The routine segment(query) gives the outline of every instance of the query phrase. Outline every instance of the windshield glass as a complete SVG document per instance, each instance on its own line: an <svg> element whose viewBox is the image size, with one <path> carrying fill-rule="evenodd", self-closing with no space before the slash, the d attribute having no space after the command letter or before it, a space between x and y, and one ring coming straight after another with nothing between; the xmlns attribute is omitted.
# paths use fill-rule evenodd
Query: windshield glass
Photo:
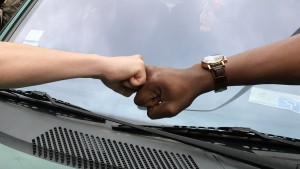
<svg viewBox="0 0 300 169"><path fill-rule="evenodd" d="M259 46L285 38L294 33L300 26L299 20L300 12L300 1L294 0L288 0L283 3L279 0L250 0L246 1L220 0L191 0L187 1L179 0L124 0L120 1L92 0L88 1L82 0L66 0L62 1L54 0L50 1L39 1L20 26L9 41L74 52L93 53L110 56L141 54L146 64L171 67L186 68L200 62L204 56L219 53L228 56ZM300 91L298 86L274 85L259 85L246 89L242 87L231 87L226 91L219 93L212 92L199 96L188 109L184 111L177 116L169 119L151 120L147 117L146 111L137 108L133 101L134 96L127 98L115 93L103 85L100 80L90 79L73 79L25 88L22 90L37 90L46 92L55 98L69 102L95 112L124 119L140 124L152 124L198 126L210 126L214 127L229 126L250 127L259 131L296 138L300 138L298 127L300 116ZM222 107L212 111L202 111L213 109L227 102L231 97L235 99ZM245 89L241 96L236 96L239 91ZM201 111L188 111L192 109ZM257 65L258 68L264 65Z"/></svg>

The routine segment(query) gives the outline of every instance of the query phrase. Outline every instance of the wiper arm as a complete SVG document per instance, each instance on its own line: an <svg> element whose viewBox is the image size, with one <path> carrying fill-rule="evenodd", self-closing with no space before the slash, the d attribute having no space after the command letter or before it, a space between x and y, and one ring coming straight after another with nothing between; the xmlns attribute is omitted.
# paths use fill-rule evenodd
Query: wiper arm
<svg viewBox="0 0 300 169"><path fill-rule="evenodd" d="M14 95L18 97L19 97L19 95L29 98L37 100L46 102L50 102L52 104L57 106L61 106L63 107L68 106L68 109L74 109L72 108L86 110L82 108L71 104L60 100L58 100L49 96L47 93L38 91L26 91L10 89L2 89L1 91L3 91Z"/></svg>
<svg viewBox="0 0 300 169"><path fill-rule="evenodd" d="M300 148L300 140L297 139L280 136L276 136L276 135L262 133L250 128L231 127L230 127L221 127L218 129L228 130L230 132L234 132L234 133L238 132L241 133L250 134L256 136L258 137L256 138L262 138L260 139L266 140L273 141L286 144L287 145L293 146L299 148Z"/></svg>
<svg viewBox="0 0 300 169"><path fill-rule="evenodd" d="M252 141L259 142L264 141L269 143L272 142L280 144L282 143L289 146L293 146L293 148L300 149L300 140L298 139L291 138L262 133L257 131L250 128L242 127L206 127L184 126L158 126L144 125L142 126L160 130L176 134L182 135L187 137L200 139L206 137L204 138L210 137L214 139L217 138L235 139ZM132 133L141 134L148 134L146 133L124 125L118 125L116 126L111 126L114 130Z"/></svg>
<svg viewBox="0 0 300 169"><path fill-rule="evenodd" d="M0 92L8 93L16 97L21 99L23 98L30 99L30 101L32 101L36 103L43 103L59 109L71 111L73 113L68 117L72 117L76 118L81 119L98 122L104 123L105 121L106 120L95 116L94 117L95 113L94 113L82 108L63 101L53 98L46 93L45 92L35 91L26 91L10 89L2 89ZM82 110L84 112L78 112L78 110ZM74 115L75 113L75 117Z"/></svg>
<svg viewBox="0 0 300 169"><path fill-rule="evenodd" d="M268 152L267 155L271 157L276 157L280 156L284 154L288 154L291 156L284 159L299 160L299 158L291 158L295 155L300 155L300 140L298 139L272 135L258 132L254 130L249 128L239 127L207 127L185 126L164 126L154 125L156 126L148 125L143 125L144 127L148 127L167 132L191 138L203 141L208 143L220 145L236 149L253 153L263 153ZM128 126L122 125L114 125L111 129L118 131L148 136L156 136L150 133L139 130Z"/></svg>
<svg viewBox="0 0 300 169"><path fill-rule="evenodd" d="M185 144L205 150L214 153L245 163L259 168L274 169L297 169L298 164L294 162L271 158L272 157L267 157L231 148L213 144L198 140L186 137L163 131L147 127L137 125L133 124L117 119L99 114L93 113L89 111L71 106L57 104L56 106L62 106L63 109L71 110L77 113L91 117L103 119L120 124L124 125L147 132L155 134L159 136L177 141ZM51 97L41 92L40 95L47 97ZM5 92L11 92L10 90Z"/></svg>

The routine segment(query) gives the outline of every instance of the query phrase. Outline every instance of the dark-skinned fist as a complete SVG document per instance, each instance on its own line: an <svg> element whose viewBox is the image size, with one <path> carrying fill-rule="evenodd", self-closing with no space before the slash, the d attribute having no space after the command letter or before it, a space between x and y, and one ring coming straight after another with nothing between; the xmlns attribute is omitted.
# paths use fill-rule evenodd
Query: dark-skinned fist
<svg viewBox="0 0 300 169"><path fill-rule="evenodd" d="M147 113L148 117L152 119L156 119L176 116L179 113L190 105L196 97L204 92L211 90L207 87L212 80L210 75L207 71L202 69L198 64L194 66L186 69L166 68L151 66L146 66L146 70L147 78L146 82L143 87L140 88L135 97L134 101L136 105L141 106L147 107ZM206 77L210 79L202 79Z"/></svg>

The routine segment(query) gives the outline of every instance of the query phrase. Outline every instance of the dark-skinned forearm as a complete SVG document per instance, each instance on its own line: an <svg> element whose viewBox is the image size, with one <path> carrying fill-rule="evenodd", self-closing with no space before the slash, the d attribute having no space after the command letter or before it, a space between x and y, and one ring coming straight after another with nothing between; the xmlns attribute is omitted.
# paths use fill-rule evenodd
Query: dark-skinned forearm
<svg viewBox="0 0 300 169"><path fill-rule="evenodd" d="M228 62L226 65L226 70L228 81L228 86L243 85L268 84L300 84L300 65L299 67L300 59L300 35L299 35L277 42L261 47L257 48L235 55L228 58Z"/></svg>
<svg viewBox="0 0 300 169"><path fill-rule="evenodd" d="M298 65L300 62L300 35L298 35L293 37L285 39L281 41L253 49L228 57L228 61L226 64L226 71L228 82L228 86L237 86L263 84L288 84L293 85L300 84L300 66ZM208 70L202 68L201 63L198 63L193 66L189 68L193 75L194 83L198 85L192 89L199 95L214 90L214 83L212 75Z"/></svg>

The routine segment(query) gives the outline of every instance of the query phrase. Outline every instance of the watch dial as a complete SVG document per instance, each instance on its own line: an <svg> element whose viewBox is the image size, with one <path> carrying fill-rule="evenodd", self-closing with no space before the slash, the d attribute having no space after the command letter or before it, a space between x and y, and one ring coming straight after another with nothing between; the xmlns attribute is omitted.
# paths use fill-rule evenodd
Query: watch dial
<svg viewBox="0 0 300 169"><path fill-rule="evenodd" d="M211 63L217 63L221 61L224 57L223 55L210 55L212 56L208 56L204 57L203 62L210 64Z"/></svg>

